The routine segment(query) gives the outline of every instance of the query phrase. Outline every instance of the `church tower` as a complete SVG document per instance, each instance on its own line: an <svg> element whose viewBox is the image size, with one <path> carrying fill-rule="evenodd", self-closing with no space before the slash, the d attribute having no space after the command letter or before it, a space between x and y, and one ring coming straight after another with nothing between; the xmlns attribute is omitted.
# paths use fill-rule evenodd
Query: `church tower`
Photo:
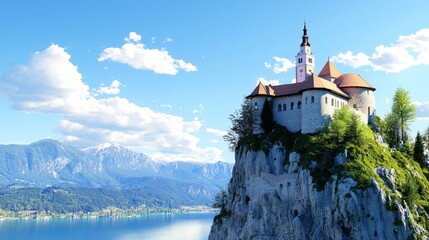
<svg viewBox="0 0 429 240"><path fill-rule="evenodd" d="M297 83L305 81L306 77L314 73L315 59L313 53L312 55L310 44L308 40L306 24L304 21L303 35L302 38L302 42L300 46L300 50L296 56L296 81Z"/></svg>

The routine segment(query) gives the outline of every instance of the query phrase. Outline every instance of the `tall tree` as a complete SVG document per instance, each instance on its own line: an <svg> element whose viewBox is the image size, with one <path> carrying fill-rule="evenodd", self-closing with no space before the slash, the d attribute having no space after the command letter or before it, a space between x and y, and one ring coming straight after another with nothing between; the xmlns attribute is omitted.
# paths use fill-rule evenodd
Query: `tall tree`
<svg viewBox="0 0 429 240"><path fill-rule="evenodd" d="M238 147L239 141L245 137L252 135L253 131L253 128L255 124L255 116L253 108L251 104L250 100L245 98L241 106L240 110L236 110L233 114L231 114L229 118L231 121L232 125L225 136L224 135L224 140L228 142L230 150L233 151Z"/></svg>
<svg viewBox="0 0 429 240"><path fill-rule="evenodd" d="M400 139L404 144L408 140L407 133L409 129L409 123L415 120L416 114L416 110L415 106L411 104L411 100L410 99L409 94L406 90L402 88L398 88L395 93L393 100L392 109L392 113L397 119L399 123L400 135Z"/></svg>
<svg viewBox="0 0 429 240"><path fill-rule="evenodd" d="M274 121L272 111L272 107L270 102L269 102L267 98L264 103L263 108L261 112L261 128L266 132L270 132L273 130L275 122L274 124Z"/></svg>
<svg viewBox="0 0 429 240"><path fill-rule="evenodd" d="M414 149L414 153L413 155L414 161L418 162L422 168L425 164L425 159L426 157L424 152L424 148L423 139L419 132L418 132L415 140Z"/></svg>
<svg viewBox="0 0 429 240"><path fill-rule="evenodd" d="M390 113L388 114L387 114L383 121L382 128L383 136L384 140L391 148L396 147L398 147L400 140L400 131L399 122L397 118L394 114Z"/></svg>

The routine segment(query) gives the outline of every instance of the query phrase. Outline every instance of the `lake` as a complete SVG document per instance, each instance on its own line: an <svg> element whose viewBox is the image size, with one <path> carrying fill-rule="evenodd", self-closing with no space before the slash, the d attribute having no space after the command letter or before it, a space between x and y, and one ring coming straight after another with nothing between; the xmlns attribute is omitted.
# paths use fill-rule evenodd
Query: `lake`
<svg viewBox="0 0 429 240"><path fill-rule="evenodd" d="M185 213L183 214L164 214L148 215L136 217L109 218L111 217L91 218L49 219L30 219L8 220L0 221L0 239L17 240L23 239L28 240L36 239L39 240L59 239L88 240L108 239L117 240L134 240L141 239L172 240L179 239L194 240L207 239L213 219L216 213Z"/></svg>

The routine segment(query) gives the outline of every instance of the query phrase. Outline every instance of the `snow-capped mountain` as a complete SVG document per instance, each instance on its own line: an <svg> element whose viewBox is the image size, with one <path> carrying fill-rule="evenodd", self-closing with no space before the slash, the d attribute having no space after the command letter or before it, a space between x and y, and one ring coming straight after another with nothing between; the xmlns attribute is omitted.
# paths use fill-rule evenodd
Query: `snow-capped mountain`
<svg viewBox="0 0 429 240"><path fill-rule="evenodd" d="M225 162L210 163L194 162L159 162L151 160L147 155L133 151L117 144L104 144L80 150L53 140L42 140L28 145L0 145L0 187L13 186L13 185L38 187L55 186L61 186L115 188L146 188L153 192L162 191L195 202L210 202L218 191L226 187L231 175L233 165Z"/></svg>

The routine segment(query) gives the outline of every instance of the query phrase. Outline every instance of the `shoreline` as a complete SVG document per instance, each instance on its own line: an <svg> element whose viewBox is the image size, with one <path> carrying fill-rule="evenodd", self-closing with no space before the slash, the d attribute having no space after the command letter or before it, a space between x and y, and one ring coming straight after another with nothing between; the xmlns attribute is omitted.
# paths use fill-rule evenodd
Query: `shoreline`
<svg viewBox="0 0 429 240"><path fill-rule="evenodd" d="M141 217L147 215L168 214L175 215L173 214L210 213L215 213L219 211L219 209L205 206L181 206L183 207L170 209L166 208L151 208L143 207L131 209L125 209L127 210L111 207L94 212L89 212L85 213L81 212L69 213L55 213L40 211L24 211L10 212L4 211L0 214L6 213L9 216L0 215L0 221L21 220L39 220L62 219L78 219L113 218L122 218Z"/></svg>

